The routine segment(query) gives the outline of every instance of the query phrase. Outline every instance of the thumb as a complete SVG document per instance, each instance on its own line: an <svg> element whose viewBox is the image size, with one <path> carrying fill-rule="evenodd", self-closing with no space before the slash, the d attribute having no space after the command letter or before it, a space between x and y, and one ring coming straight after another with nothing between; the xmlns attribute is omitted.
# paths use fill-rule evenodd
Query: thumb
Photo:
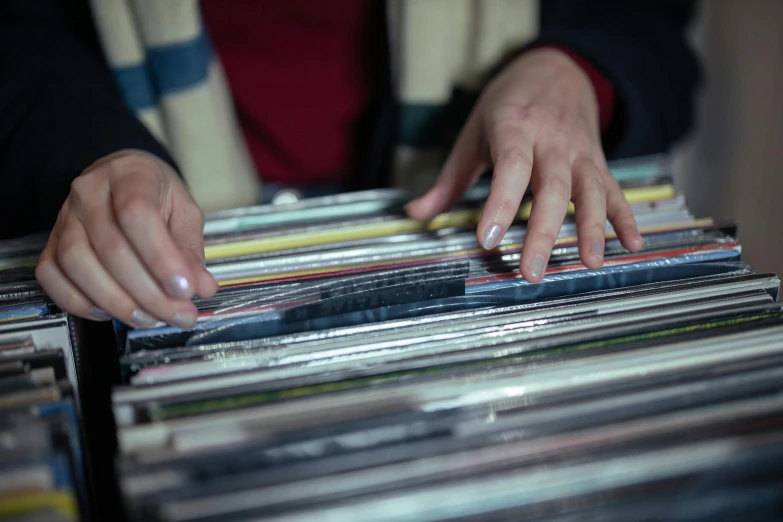
<svg viewBox="0 0 783 522"><path fill-rule="evenodd" d="M218 284L214 278L206 269L203 231L204 227L204 214L184 187L177 187L173 196L172 212L169 217L168 225L173 241L183 256L188 266L189 271L193 279L195 293L198 297L205 298L213 296L218 291Z"/></svg>
<svg viewBox="0 0 783 522"><path fill-rule="evenodd" d="M406 211L411 218L418 220L430 220L439 214L452 208L463 197L465 193L488 167L488 156L486 152L477 110L474 110L461 132L434 185L426 194L406 205Z"/></svg>

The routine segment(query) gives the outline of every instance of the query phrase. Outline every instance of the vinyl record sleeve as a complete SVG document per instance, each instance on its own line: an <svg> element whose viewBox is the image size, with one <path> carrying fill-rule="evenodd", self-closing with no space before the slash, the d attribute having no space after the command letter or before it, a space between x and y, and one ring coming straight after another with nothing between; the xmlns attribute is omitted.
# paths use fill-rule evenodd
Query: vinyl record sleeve
<svg viewBox="0 0 783 522"><path fill-rule="evenodd" d="M511 315L503 316L502 321L468 330L452 330L415 333L409 337L376 341L371 339L359 344L326 345L317 348L310 345L295 349L286 347L278 351L265 349L253 354L222 357L219 353L202 361L168 364L158 368L148 368L131 381L135 384L165 382L176 379L187 379L213 374L267 368L271 370L302 369L308 371L321 371L321 366L328 367L333 363L346 368L356 364L364 368L373 363L368 360L377 356L391 361L396 358L445 356L453 352L463 353L483 347L498 347L506 343L527 342L548 332L590 332L597 328L606 329L623 322L639 322L667 316L676 318L708 313L718 313L722 308L736 311L738 306L770 303L769 295L763 292L727 298L721 295L711 298L703 298L689 302L659 303L653 310L633 309L617 314L599 314L592 310L581 313L568 312L560 317L550 314ZM182 374L177 377L177 369Z"/></svg>
<svg viewBox="0 0 783 522"><path fill-rule="evenodd" d="M654 346L669 342L713 336L759 327L761 322L772 325L781 323L781 311L772 309L761 310L757 313L723 318L718 313L713 320L683 320L680 324L667 327L659 322L645 328L640 324L637 333L622 335L621 331L612 332L603 339L537 350L527 354L480 357L473 361L451 363L434 358L428 362L409 365L399 364L389 368L335 372L321 372L298 377L283 378L255 383L252 388L232 391L227 387L218 392L198 392L165 398L152 403L140 402L132 414L124 410L131 406L126 403L114 405L121 423L156 421L261 405L288 399L298 399L318 395L404 383L432 382L436 379L475 376L491 371L495 375L518 368L536 369L573 359Z"/></svg>
<svg viewBox="0 0 783 522"><path fill-rule="evenodd" d="M740 362L749 358L774 356L783 352L783 327L777 326L760 330L723 336L717 339L690 341L625 353L598 356L590 359L567 362L532 373L522 371L486 381L478 380L463 383L447 381L437 386L429 382L424 385L401 385L385 387L381 390L361 390L333 396L316 397L303 401L290 401L258 408L206 415L195 418L156 423L149 426L127 426L119 429L118 438L121 450L129 453L165 444L177 444L179 433L185 434L209 425L216 427L212 430L204 429L204 435L209 441L210 431L241 428L243 436L266 437L282 432L316 426L326 418L341 419L345 422L355 419L368 408L379 413L415 409L427 412L471 410L475 408L507 409L523 403L536 394L565 393L582 393L594 387L637 383L640 372L648 379L689 372L731 362ZM573 380L574 371L589 378Z"/></svg>
<svg viewBox="0 0 783 522"><path fill-rule="evenodd" d="M724 281L714 277L699 278L678 283L660 283L618 291L609 291L583 296L578 299L557 300L496 308L487 308L465 312L449 313L421 318L322 331L314 333L259 340L257 348L270 348L290 346L295 343L301 345L306 352L309 343L315 346L338 343L351 343L352 336L362 340L368 333L378 340L380 334L394 338L396 332L403 332L412 328L418 330L425 329L458 327L459 322L494 324L503 324L506 315L515 313L532 314L545 315L558 310L585 311L605 309L609 313L616 307L625 307L629 301L637 297L654 304L659 300L696 298L712 294L729 295L751 291L755 288L765 292L773 292L779 287L779 280L773 276L753 276L740 272ZM220 352L254 347L243 343L230 343L211 346L176 349L185 353L208 353L212 351ZM130 365L135 360L173 359L176 355L175 350L160 350L125 358ZM123 402L125 395L122 388L114 392L114 401ZM141 401L147 394L141 390L128 389L128 393L137 395Z"/></svg>

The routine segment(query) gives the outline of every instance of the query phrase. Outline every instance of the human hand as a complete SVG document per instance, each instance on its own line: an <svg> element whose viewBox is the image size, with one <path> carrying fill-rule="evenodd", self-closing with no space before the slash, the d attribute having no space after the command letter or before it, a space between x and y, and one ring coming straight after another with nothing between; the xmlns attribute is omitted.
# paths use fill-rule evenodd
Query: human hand
<svg viewBox="0 0 783 522"><path fill-rule="evenodd" d="M191 327L196 322L196 308L190 299L195 295L206 298L217 292L217 283L204 267L203 214L175 172L163 161L145 152L130 150L109 155L86 169L74 182L36 268L36 277L46 292L60 308L74 315L95 320L107 320L113 317L137 328L148 328L160 321L183 328Z"/></svg>
<svg viewBox="0 0 783 522"><path fill-rule="evenodd" d="M603 265L606 218L611 222L623 246L631 251L638 251L644 246L633 215L617 182L609 172L600 142L597 101L591 82L582 69L562 51L543 48L530 51L517 58L485 89L462 130L435 184L428 193L407 205L408 214L415 219L428 220L452 207L489 166L494 166L490 192L477 228L477 238L484 249L492 249L500 242L518 211L521 200L529 183L533 192L533 204L520 260L520 272L530 282L540 282L567 212L569 201L574 202L580 259L588 268L597 269Z"/></svg>

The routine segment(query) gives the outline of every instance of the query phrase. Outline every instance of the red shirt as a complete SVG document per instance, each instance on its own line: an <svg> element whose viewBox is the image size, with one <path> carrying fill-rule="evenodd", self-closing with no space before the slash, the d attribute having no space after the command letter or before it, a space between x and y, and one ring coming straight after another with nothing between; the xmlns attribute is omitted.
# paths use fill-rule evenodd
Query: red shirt
<svg viewBox="0 0 783 522"><path fill-rule="evenodd" d="M301 186L339 182L352 175L362 148L363 121L382 75L378 68L386 66L384 39L384 2L377 0L331 0L327 2L308 0L201 0L202 13L214 47L221 60L233 97L242 131L259 175L263 181ZM614 97L612 85L583 58L570 53L591 78L598 96L603 130L611 119Z"/></svg>

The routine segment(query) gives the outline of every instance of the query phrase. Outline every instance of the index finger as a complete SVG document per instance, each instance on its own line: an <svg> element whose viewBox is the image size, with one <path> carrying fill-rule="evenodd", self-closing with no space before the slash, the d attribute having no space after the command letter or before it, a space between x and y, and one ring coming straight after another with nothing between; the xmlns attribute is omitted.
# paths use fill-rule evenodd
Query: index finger
<svg viewBox="0 0 783 522"><path fill-rule="evenodd" d="M486 249L493 249L499 244L518 212L520 203L530 181L533 164L533 134L529 127L512 119L508 120L501 119L491 122L487 134L494 167L489 194L480 219L477 231L481 245Z"/></svg>

